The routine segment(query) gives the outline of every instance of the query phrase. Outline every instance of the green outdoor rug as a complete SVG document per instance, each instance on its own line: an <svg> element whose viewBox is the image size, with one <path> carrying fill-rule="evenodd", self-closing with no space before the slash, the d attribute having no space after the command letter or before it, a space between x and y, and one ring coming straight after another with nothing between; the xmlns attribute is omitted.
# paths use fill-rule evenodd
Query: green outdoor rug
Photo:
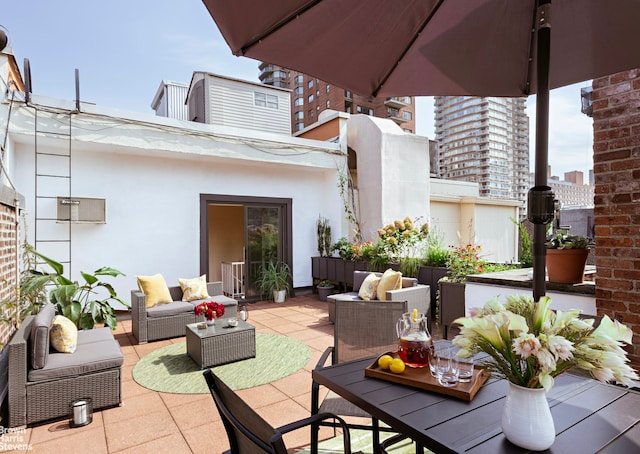
<svg viewBox="0 0 640 454"><path fill-rule="evenodd" d="M267 333L256 333L256 357L211 368L228 386L235 390L244 389L266 384L290 375L304 367L309 361L311 353L307 345L295 339L280 335ZM186 342L179 342L159 349L143 357L133 369L133 379L143 387L160 392L182 394L204 394L209 393L201 368L186 354Z"/></svg>
<svg viewBox="0 0 640 454"><path fill-rule="evenodd" d="M371 431L359 430L350 430L352 453L360 452L363 454L373 454L372 443L372 436ZM343 453L343 445L342 436L338 436L322 442L318 446L318 454L334 454ZM386 450L390 454L415 454L416 450L414 443L410 440L402 440ZM382 432L381 439L383 440L392 435L392 434ZM298 452L298 454L309 454L310 450L306 449ZM430 453L431 451L425 449L425 453Z"/></svg>

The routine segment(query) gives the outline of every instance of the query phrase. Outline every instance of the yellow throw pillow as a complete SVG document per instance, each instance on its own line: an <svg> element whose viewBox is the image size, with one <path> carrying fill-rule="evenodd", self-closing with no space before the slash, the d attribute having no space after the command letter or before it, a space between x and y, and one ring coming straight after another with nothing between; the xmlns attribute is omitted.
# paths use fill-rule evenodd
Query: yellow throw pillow
<svg viewBox="0 0 640 454"><path fill-rule="evenodd" d="M178 280L183 293L182 301L191 301L201 299L205 299L210 297L207 291L206 279L206 275L203 275L197 278L188 279L180 278Z"/></svg>
<svg viewBox="0 0 640 454"><path fill-rule="evenodd" d="M172 298L164 278L160 273L152 276L138 276L136 277L140 290L146 295L146 307L150 308L159 304L164 304L172 302Z"/></svg>
<svg viewBox="0 0 640 454"><path fill-rule="evenodd" d="M381 278L374 273L370 273L363 281L359 290L358 294L361 299L368 301L376 299L376 294L378 286Z"/></svg>
<svg viewBox="0 0 640 454"><path fill-rule="evenodd" d="M57 351L63 353L74 353L77 346L78 331L76 326L72 321L65 317L57 314L53 319L50 329L50 342L52 347Z"/></svg>
<svg viewBox="0 0 640 454"><path fill-rule="evenodd" d="M394 290L402 288L402 276L401 272L397 271L393 271L392 269L387 269L383 274L380 280L377 291L377 299L381 301L386 301L386 292L390 290Z"/></svg>

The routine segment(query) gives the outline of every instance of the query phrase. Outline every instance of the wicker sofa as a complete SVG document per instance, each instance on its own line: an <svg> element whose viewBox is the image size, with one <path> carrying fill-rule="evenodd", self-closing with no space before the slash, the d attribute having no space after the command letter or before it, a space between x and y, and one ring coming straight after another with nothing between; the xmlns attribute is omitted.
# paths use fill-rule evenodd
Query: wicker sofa
<svg viewBox="0 0 640 454"><path fill-rule="evenodd" d="M427 285L419 284L416 278L402 277L402 288L395 290L386 291L386 301L391 302L395 302L400 301L405 302L408 310L415 308L420 312L426 314L428 321L430 317L430 287ZM354 271L353 291L349 292L331 295L327 297L329 319L330 323L335 321L335 307L336 301L363 301L359 294L360 288L365 279L372 272L368 271ZM373 273L381 277L382 273Z"/></svg>
<svg viewBox="0 0 640 454"><path fill-rule="evenodd" d="M224 295L222 289L222 282L207 282L207 291L210 297L206 299L187 302L182 301L183 293L180 286L168 286L173 302L166 304L161 304L150 308L146 308L146 298L143 292L138 289L131 291L132 332L139 344L151 341L176 337L185 336L187 324L203 320L204 318L195 316L194 309L197 304L206 301L214 301L225 305L225 313L223 318L235 317L237 312L237 301Z"/></svg>
<svg viewBox="0 0 640 454"><path fill-rule="evenodd" d="M119 405L121 401L121 369L124 359L120 346L108 327L78 331L77 346L74 353L59 353L49 347L49 329L55 314L55 307L49 303L43 307L37 315L26 317L8 345L8 427L16 427L70 416L70 404L77 399L91 398L93 410Z"/></svg>

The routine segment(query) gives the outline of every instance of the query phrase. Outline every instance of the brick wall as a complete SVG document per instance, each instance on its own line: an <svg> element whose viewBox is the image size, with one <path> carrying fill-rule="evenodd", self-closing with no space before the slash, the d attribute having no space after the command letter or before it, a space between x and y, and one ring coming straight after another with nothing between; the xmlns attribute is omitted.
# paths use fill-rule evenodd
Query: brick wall
<svg viewBox="0 0 640 454"><path fill-rule="evenodd" d="M0 203L0 301L4 301L12 298L18 282L18 278L19 268L16 256L16 239L18 234L17 229L17 213L15 208ZM13 333L12 327L3 323L0 326L0 345L4 346L8 341ZM2 305L1 310L6 310Z"/></svg>
<svg viewBox="0 0 640 454"><path fill-rule="evenodd" d="M594 151L596 259L596 303L599 315L606 314L627 324L634 332L633 345L629 350L629 356L634 367L640 368L640 68L593 80Z"/></svg>

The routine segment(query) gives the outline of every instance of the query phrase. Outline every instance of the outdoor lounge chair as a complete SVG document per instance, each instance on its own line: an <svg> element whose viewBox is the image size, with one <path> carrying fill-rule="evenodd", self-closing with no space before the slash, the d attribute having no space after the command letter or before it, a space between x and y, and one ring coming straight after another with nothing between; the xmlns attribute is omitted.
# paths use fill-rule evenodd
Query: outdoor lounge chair
<svg viewBox="0 0 640 454"><path fill-rule="evenodd" d="M261 452L275 454L287 454L287 449L284 443L283 435L289 432L326 419L333 419L343 428L343 437L344 453L351 454L349 429L344 420L334 415L324 413L311 416L285 425L277 428L272 427L218 377L209 368L203 373L209 387L211 394L225 426L231 449L225 453L234 454L257 453Z"/></svg>
<svg viewBox="0 0 640 454"><path fill-rule="evenodd" d="M406 301L383 302L379 301L346 301L338 299L335 304L334 345L327 348L316 365L316 369L324 368L331 355L331 365L397 350L398 337L396 330L396 321L408 310ZM349 427L353 429L372 430L373 446L381 450L380 437L380 430L389 431L385 427L381 428L377 419L373 418L363 410L334 393L330 391L320 404L319 400L319 383L312 381L312 415L328 412L342 416L371 418L371 425L349 423ZM313 447L317 446L319 426L336 426L330 421L320 421L313 424L311 428L311 438L312 454L317 454ZM405 437L391 437L397 442Z"/></svg>

